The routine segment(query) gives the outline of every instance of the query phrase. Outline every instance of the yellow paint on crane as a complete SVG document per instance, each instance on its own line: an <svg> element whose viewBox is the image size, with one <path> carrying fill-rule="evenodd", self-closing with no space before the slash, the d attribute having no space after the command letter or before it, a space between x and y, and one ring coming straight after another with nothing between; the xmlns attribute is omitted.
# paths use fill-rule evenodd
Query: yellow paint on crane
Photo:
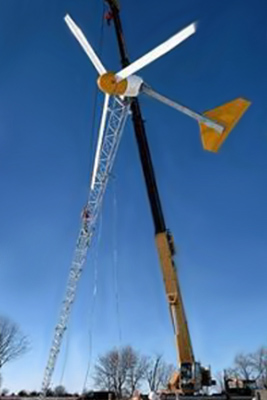
<svg viewBox="0 0 267 400"><path fill-rule="evenodd" d="M100 90L110 95L122 95L126 92L128 83L127 84L127 79L125 79L118 81L114 72L106 72L98 78L97 83Z"/></svg>
<svg viewBox="0 0 267 400"><path fill-rule="evenodd" d="M245 112L250 105L252 103L242 98L238 98L230 102L211 110L204 113L205 116L217 122L225 127L224 131L220 134L214 129L208 126L204 123L200 123L200 129L202 142L204 149L209 150L207 151L217 152L226 138Z"/></svg>
<svg viewBox="0 0 267 400"><path fill-rule="evenodd" d="M156 233L156 243L160 260L161 269L162 271L167 299L169 304L170 312L175 332L175 343L177 351L178 363L187 363L194 364L194 356L185 312L183 304L181 291L174 262L172 253L170 247L170 236L166 232Z"/></svg>
<svg viewBox="0 0 267 400"><path fill-rule="evenodd" d="M168 389L172 391L177 391L177 387L178 389L180 385L180 375L178 371L175 371L172 375L170 379L169 380L168 385Z"/></svg>

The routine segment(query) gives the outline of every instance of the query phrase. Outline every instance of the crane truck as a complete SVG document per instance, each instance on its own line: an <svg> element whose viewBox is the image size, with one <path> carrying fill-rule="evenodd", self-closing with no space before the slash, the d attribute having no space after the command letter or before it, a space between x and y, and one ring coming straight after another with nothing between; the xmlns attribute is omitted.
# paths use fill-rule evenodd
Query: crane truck
<svg viewBox="0 0 267 400"><path fill-rule="evenodd" d="M155 229L155 239L160 262L169 309L174 330L176 347L178 356L179 372L176 372L171 378L168 385L169 392L189 396L194 396L200 393L204 387L209 387L217 383L212 379L210 369L203 367L200 363L195 360L179 282L174 259L175 253L175 248L173 236L166 226L156 180L145 129L139 102L137 97L132 97L130 106L137 144L144 177ZM108 19L113 21L115 29L121 60L121 64L123 68L127 67L130 63L127 53L120 16L120 8L118 0L104 0L109 6ZM217 144L216 152L222 143L221 139Z"/></svg>
<svg viewBox="0 0 267 400"><path fill-rule="evenodd" d="M210 370L205 368L199 363L195 361L194 355L185 312L174 260L175 248L173 237L171 233L166 227L152 162L139 102L137 98L131 98L131 110L133 123L141 162L154 223L156 244L159 256L172 322L174 328L176 345L180 366L179 373L176 373L169 382L169 388L173 391L178 391L184 394L192 395L199 392L203 386L211 386L214 382L211 378ZM119 4L117 0L104 0L108 3L112 17L118 42L122 67L125 67L130 64L127 54L119 12Z"/></svg>

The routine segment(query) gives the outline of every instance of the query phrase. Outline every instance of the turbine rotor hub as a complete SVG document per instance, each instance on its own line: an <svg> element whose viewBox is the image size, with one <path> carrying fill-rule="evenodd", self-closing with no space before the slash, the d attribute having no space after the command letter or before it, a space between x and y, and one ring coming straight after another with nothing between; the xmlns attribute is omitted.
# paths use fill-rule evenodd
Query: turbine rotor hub
<svg viewBox="0 0 267 400"><path fill-rule="evenodd" d="M114 72L107 72L99 76L99 77L97 81L98 86L100 90L107 94L112 95L124 95L127 89L128 83L127 84L127 79L124 79L120 81L118 81Z"/></svg>

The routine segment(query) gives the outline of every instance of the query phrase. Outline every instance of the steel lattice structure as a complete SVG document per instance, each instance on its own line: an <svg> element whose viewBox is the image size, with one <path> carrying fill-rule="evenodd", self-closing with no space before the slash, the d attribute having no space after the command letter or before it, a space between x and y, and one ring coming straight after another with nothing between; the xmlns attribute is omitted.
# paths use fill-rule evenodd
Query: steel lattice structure
<svg viewBox="0 0 267 400"><path fill-rule="evenodd" d="M59 353L65 330L66 330L73 302L74 302L78 283L84 267L88 250L91 244L103 198L118 148L129 110L129 103L116 97L111 97L109 101L108 115L106 127L104 133L103 141L94 189L90 191L86 207L89 217L85 222L83 221L78 237L71 266L65 295L60 314L58 323L55 328L53 340L44 374L40 398L44 400L48 388L49 388L57 359Z"/></svg>

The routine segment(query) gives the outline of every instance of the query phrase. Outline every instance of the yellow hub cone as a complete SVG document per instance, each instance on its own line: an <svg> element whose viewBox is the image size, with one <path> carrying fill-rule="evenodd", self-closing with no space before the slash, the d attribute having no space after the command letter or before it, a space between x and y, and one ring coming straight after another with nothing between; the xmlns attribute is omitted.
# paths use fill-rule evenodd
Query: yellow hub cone
<svg viewBox="0 0 267 400"><path fill-rule="evenodd" d="M106 73L100 76L97 81L98 86L101 91L110 95L122 95L126 92L127 86L127 81L128 80L124 79L118 82L114 72L107 72Z"/></svg>

